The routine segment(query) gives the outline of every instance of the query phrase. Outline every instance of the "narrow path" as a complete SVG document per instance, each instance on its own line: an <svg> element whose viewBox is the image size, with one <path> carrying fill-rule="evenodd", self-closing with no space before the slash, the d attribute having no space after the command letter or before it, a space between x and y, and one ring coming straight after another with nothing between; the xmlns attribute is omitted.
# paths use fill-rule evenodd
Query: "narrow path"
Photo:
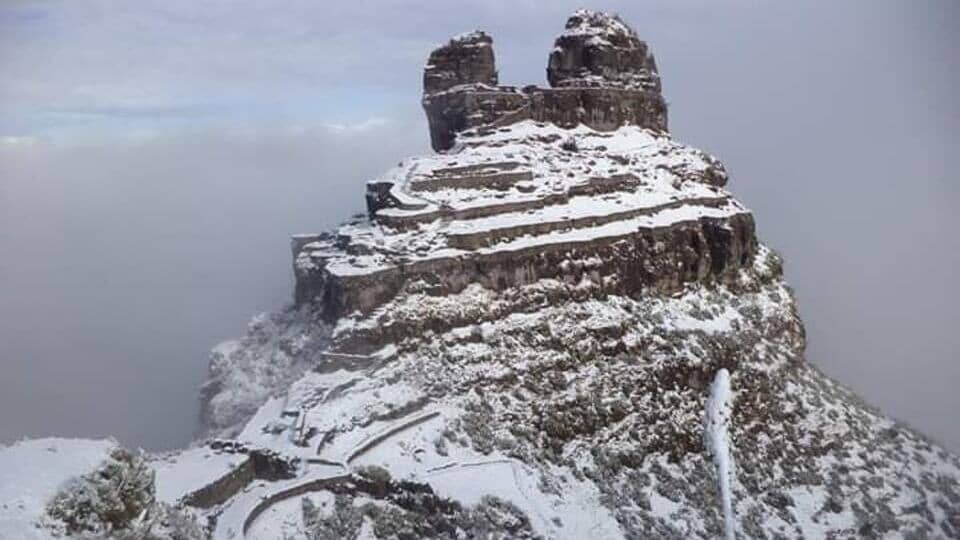
<svg viewBox="0 0 960 540"><path fill-rule="evenodd" d="M348 480L351 476L349 463L395 435L440 415L440 411L433 411L402 420L390 425L366 439L348 453L342 464L313 464L314 471L310 470L312 464L307 463L308 471L304 476L293 479L275 482L255 481L242 492L236 495L223 509L218 516L214 530L211 536L211 540L240 540L244 538L257 518L270 507L284 500L315 491L321 491L335 484ZM318 465L327 469L322 471Z"/></svg>
<svg viewBox="0 0 960 540"><path fill-rule="evenodd" d="M242 540L253 523L269 507L283 500L310 492L322 490L334 484L348 480L352 476L347 472L319 471L319 470L298 478L277 482L256 481L244 491L233 498L217 517L216 525L211 536L211 540Z"/></svg>
<svg viewBox="0 0 960 540"><path fill-rule="evenodd" d="M415 417L402 420L369 437L348 453L344 461L348 464L363 454L369 451L391 437L399 433L438 416L440 411L432 411Z"/></svg>

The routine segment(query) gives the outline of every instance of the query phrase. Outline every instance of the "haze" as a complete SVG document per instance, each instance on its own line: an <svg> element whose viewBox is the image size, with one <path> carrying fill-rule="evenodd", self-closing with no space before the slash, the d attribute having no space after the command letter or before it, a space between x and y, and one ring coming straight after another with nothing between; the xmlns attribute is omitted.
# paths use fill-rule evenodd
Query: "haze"
<svg viewBox="0 0 960 540"><path fill-rule="evenodd" d="M220 340L240 337L251 315L289 303L291 286L288 234L321 230L362 209L363 183L405 156L428 151L427 129L419 105L421 68L430 50L453 34L480 27L492 34L502 83L543 84L547 55L566 18L579 4L619 12L650 44L660 66L673 136L719 155L731 173L730 189L754 210L761 238L785 255L787 277L797 292L809 337L808 360L896 417L960 451L958 331L960 241L955 232L959 196L954 158L959 152L960 5L951 0L917 3L881 1L784 3L752 1L544 2L291 2L279 7L250 1L227 4L169 1L8 1L0 5L0 442L40 435L115 436L124 444L162 450L187 444L194 432L207 351Z"/></svg>

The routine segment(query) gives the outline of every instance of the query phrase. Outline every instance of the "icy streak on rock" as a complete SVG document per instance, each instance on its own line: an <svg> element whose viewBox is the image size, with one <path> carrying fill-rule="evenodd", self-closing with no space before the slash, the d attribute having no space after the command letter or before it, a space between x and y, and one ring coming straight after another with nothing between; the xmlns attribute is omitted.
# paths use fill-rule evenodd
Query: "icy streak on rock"
<svg viewBox="0 0 960 540"><path fill-rule="evenodd" d="M733 398L728 371L721 368L716 374L710 389L710 394L706 404L705 419L705 444L708 451L712 456L716 468L718 487L720 493L724 520L724 532L726 540L732 540L736 538L735 529L735 518L733 508L732 481L734 464L730 447L729 428L732 415L732 402Z"/></svg>

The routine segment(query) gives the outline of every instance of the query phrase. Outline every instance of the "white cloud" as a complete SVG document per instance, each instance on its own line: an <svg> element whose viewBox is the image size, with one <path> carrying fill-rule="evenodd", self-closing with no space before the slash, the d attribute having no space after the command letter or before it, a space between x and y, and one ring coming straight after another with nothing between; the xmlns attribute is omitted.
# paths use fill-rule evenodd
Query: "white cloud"
<svg viewBox="0 0 960 540"><path fill-rule="evenodd" d="M364 132L383 127L391 123L390 119L382 117L371 117L356 123L349 124L335 123L325 123L323 127L335 133L353 133Z"/></svg>
<svg viewBox="0 0 960 540"><path fill-rule="evenodd" d="M25 136L0 136L0 146L7 147L17 147L32 146L38 143L39 139L35 137Z"/></svg>

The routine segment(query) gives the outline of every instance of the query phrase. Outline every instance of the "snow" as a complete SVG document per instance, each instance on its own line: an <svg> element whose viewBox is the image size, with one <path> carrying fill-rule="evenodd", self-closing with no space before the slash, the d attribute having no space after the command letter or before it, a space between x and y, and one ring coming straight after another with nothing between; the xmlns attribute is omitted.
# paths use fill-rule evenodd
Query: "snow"
<svg viewBox="0 0 960 540"><path fill-rule="evenodd" d="M24 440L0 449L0 538L7 540L28 540L52 538L50 531L39 526L37 521L44 517L46 503L66 481L90 472L109 456L110 451L118 445L110 439L101 440L50 438Z"/></svg>
<svg viewBox="0 0 960 540"><path fill-rule="evenodd" d="M321 491L321 487L309 487L321 482L338 482L348 479L342 468L323 465L307 465L303 470L303 474L295 478L273 482L258 481L249 486L225 504L218 518L211 540L236 540L244 538L248 529L263 531L265 526L267 531L277 531L282 524L270 519L268 513L265 517L266 525L257 524L263 514L257 514L258 511L266 511L283 501L298 500L303 487L307 486L314 491ZM282 512L283 516L288 516L287 512ZM270 503L265 502L270 499Z"/></svg>
<svg viewBox="0 0 960 540"><path fill-rule="evenodd" d="M215 481L228 474L246 460L247 456L241 453L218 452L206 447L196 447L179 452L156 457L149 463L155 472L156 488L156 496L158 500L173 504L183 497Z"/></svg>
<svg viewBox="0 0 960 540"><path fill-rule="evenodd" d="M406 160L376 181L392 183L391 193L402 202L402 207L378 210L385 224L363 220L353 220L339 227L336 236L353 248L344 251L325 241L306 244L295 261L300 272L322 271L340 277L365 276L374 277L399 266L477 254L481 255L564 242L585 242L633 234L639 229L663 227L704 217L725 218L749 212L722 189L703 181L707 174L717 174L717 160L700 151L673 141L669 136L634 126L624 126L612 132L600 132L582 125L569 130L528 120L486 133L463 133L450 153ZM577 142L577 153L564 150L558 142L572 137ZM393 228L393 223L406 224L401 230ZM496 181L500 187L483 184Z"/></svg>
<svg viewBox="0 0 960 540"><path fill-rule="evenodd" d="M712 537L719 508L726 538L744 534L748 515L765 529L808 538L850 533L858 519L847 502L841 511L823 511L830 498L890 505L902 522L943 524L950 520L949 489L926 487L958 476L957 464L895 425L847 399L803 362L804 336L791 292L782 279L780 258L761 245L735 279L688 284L668 297L653 287L632 298L608 294L589 271L605 264L597 257L558 257L558 264L585 270L580 283L546 279L493 291L473 282L455 294L439 295L414 272L452 264L624 238L640 231L746 215L750 212L721 187L726 173L714 158L664 135L629 125L604 133L582 126L570 129L528 121L504 127L460 133L451 152L407 160L381 177L402 206L379 210L374 220L355 217L329 236L303 236L294 241L305 244L295 262L298 271L370 278L396 270L414 276L398 294L369 312L356 311L317 332L318 321L306 317L256 323L245 340L223 346L214 354L224 376L226 412L258 405L239 437L250 444L302 459L297 478L276 482L255 481L223 507L215 538L247 535L254 538L298 537L302 524L297 494L371 465L385 468L393 478L429 484L438 494L471 506L490 494L511 502L529 518L536 533L548 538L606 538L655 536ZM731 376L721 365L734 366L743 407L757 406L760 424L734 426L754 435L749 456L738 452L739 471L734 464ZM584 398L592 400L587 431L543 428L579 419ZM806 485L838 474L849 486ZM607 28L572 28L570 32L618 32L613 18ZM720 504L703 500L715 480ZM673 444L703 436L708 455L695 444ZM703 382L715 374L704 404ZM164 487L167 497L190 486ZM764 414L774 408L790 417ZM187 472L199 459L181 465ZM324 498L322 490L304 496Z"/></svg>
<svg viewBox="0 0 960 540"><path fill-rule="evenodd" d="M792 513L797 520L797 526L805 537L812 538L825 538L829 532L839 529L849 531L852 535L856 530L856 519L852 511L847 508L841 513L820 512L829 496L824 486L810 485L795 487L787 491L793 501Z"/></svg>
<svg viewBox="0 0 960 540"><path fill-rule="evenodd" d="M309 540L304 528L301 498L291 498L279 502L265 510L251 525L244 536L245 540ZM312 499L320 494L307 494ZM328 498L332 500L332 495Z"/></svg>
<svg viewBox="0 0 960 540"><path fill-rule="evenodd" d="M573 15L579 19L579 23L575 25L568 25L560 36L570 36L587 35L599 39L604 35L614 35L618 34L623 35L635 36L635 31L616 16L606 13L583 8L579 8Z"/></svg>
<svg viewBox="0 0 960 540"><path fill-rule="evenodd" d="M256 482L226 505L217 538L239 531L264 498L321 478L330 478L371 465L387 468L393 478L429 484L438 494L471 506L485 495L494 495L515 504L530 520L535 532L548 538L617 538L631 532L623 519L657 524L684 537L710 537L714 504L678 489L676 483L716 482L726 537L743 532L736 519L760 508L763 530L813 538L849 529L856 519L848 504L838 513L822 511L830 494L823 487L799 485L774 454L753 457L741 476L771 464L763 493L748 495L734 473L730 418L733 396L727 370L717 370L705 408L700 388L666 388L625 399L615 384L606 387L597 407L628 400L640 402L634 413L566 444L560 464L518 457L537 449L514 439L516 454L496 445L481 451L463 423L473 387L485 384L484 404L499 408L500 398L525 399L523 387L509 393L490 381L530 380L576 351L579 358L602 357L603 362L574 362L558 376L560 388L541 398L545 405L575 403L577 396L603 388L597 382L623 374L661 364L687 363L695 372L717 361L705 348L755 332L766 332L796 321L792 294L770 269L779 265L776 256L761 245L751 266L742 270L736 284L691 284L673 296L650 294L635 298L612 296L565 301L557 295L569 284L546 279L511 291L491 291L473 283L460 293L443 296L404 293L371 314L340 319L333 340L349 340L352 332L364 333L399 320L458 320L463 322L414 334L395 344L383 342L376 355L390 361L349 362L333 372L308 371L261 407L240 438L307 460L299 478L275 483ZM925 517L902 510L924 501L933 520L947 520L944 499L923 499L917 487L934 475L956 476L957 468L916 442L904 447L909 456L923 456L900 473L896 462L885 463L884 482L873 488L867 466L878 467L876 457L859 459L854 445L851 459L832 454L816 459L814 470L828 476L848 466L856 470L844 477L863 484L840 494L856 501L866 493L873 500L886 500L906 522L923 524ZM711 454L689 453L674 462L662 453L644 454L636 470L647 482L625 484L632 476L597 477L577 473L598 469L589 453L622 449L628 455L638 455L633 436L659 421L704 437ZM811 385L790 379L784 388L782 410L808 411L793 424L800 435L847 439L858 433L847 402L828 399L815 406ZM786 336L773 341L763 337L751 358L735 358L738 377L785 373L787 365L797 366L789 351L803 344ZM250 524L249 538L296 537L299 518L295 498L280 499ZM530 425L520 409L511 409L511 416L497 416L490 440L509 439L509 424ZM294 444L289 433L299 418L318 433L303 447ZM784 439L773 424L756 436L760 448L766 449ZM766 493L777 490L793 501L782 513L766 502ZM894 425L878 417L860 417L878 434ZM553 298L544 303L510 305L510 297ZM611 481L616 489L636 498L611 501ZM620 357L605 356L599 349L626 350ZM703 474L703 465L717 469L716 480ZM279 423L286 427L276 434L262 428ZM685 413L676 406L685 400L695 403ZM567 264L597 265L603 261L588 259ZM815 446L815 441L801 441L801 449ZM305 415L295 418L288 413L302 410Z"/></svg>
<svg viewBox="0 0 960 540"><path fill-rule="evenodd" d="M513 503L531 518L536 531L548 538L577 539L599 533L601 537L615 536L619 528L610 512L599 504L600 495L595 486L588 482L566 478L563 497L544 492L540 483L540 472L521 462L497 452L485 455L465 446L449 443L445 456L437 453L435 441L443 437L444 420L458 416L462 411L446 407L438 407L430 413L411 415L395 425L411 425L410 429L393 431L393 435L356 458L351 464L355 467L371 463L388 469L394 477L427 483L440 495L451 498L469 506L478 504L484 496L493 495Z"/></svg>
<svg viewBox="0 0 960 540"><path fill-rule="evenodd" d="M713 458L716 470L724 520L724 531L726 540L734 540L736 536L736 522L733 507L732 478L734 474L734 465L730 445L730 437L729 432L732 413L732 394L729 374L726 369L719 369L716 374L710 389L710 394L707 402L705 427L706 435L706 445Z"/></svg>

